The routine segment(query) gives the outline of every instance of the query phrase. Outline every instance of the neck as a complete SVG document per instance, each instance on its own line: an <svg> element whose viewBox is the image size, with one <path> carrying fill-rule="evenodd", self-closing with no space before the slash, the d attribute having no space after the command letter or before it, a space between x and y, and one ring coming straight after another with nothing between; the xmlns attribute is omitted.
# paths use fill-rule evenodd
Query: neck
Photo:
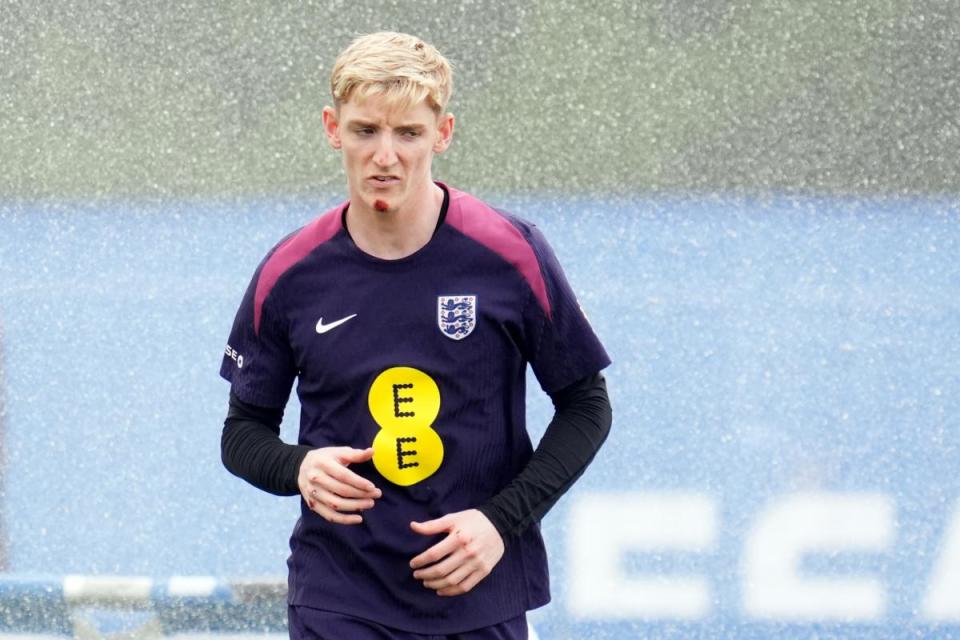
<svg viewBox="0 0 960 640"><path fill-rule="evenodd" d="M444 197L442 189L431 181L422 195L401 208L390 211L378 211L368 206L359 199L352 199L347 215L348 225L350 235L357 247L368 254L381 259L392 260L406 257L416 252L429 242L436 227Z"/></svg>

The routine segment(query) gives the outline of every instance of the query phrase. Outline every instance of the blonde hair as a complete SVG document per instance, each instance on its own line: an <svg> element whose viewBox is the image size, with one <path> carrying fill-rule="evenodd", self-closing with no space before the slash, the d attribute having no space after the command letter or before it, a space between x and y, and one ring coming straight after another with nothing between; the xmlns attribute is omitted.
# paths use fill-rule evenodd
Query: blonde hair
<svg viewBox="0 0 960 640"><path fill-rule="evenodd" d="M425 100L438 115L444 113L452 93L452 68L447 59L436 49L415 36L394 32L378 32L357 38L337 57L331 75L331 92L336 107L352 99L362 102L373 96L382 96L391 107L407 110Z"/></svg>

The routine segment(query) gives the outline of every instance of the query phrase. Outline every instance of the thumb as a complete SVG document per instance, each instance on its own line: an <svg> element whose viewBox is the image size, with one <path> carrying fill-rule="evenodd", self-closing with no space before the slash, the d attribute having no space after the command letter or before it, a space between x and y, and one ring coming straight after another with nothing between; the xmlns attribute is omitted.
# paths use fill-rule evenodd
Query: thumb
<svg viewBox="0 0 960 640"><path fill-rule="evenodd" d="M410 523L411 528L417 533L424 535L434 535L451 529L452 525L450 515L439 518L423 522L418 522L414 521Z"/></svg>
<svg viewBox="0 0 960 640"><path fill-rule="evenodd" d="M338 457L340 461L347 464L364 462L373 458L374 452L374 448L370 447L366 449L361 449L345 448L340 452Z"/></svg>

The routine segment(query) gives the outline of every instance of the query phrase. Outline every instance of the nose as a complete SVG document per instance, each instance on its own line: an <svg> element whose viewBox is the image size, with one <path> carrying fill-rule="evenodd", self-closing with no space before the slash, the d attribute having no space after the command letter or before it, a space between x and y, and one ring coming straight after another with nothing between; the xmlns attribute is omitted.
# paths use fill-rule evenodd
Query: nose
<svg viewBox="0 0 960 640"><path fill-rule="evenodd" d="M373 161L380 167L388 167L395 164L397 158L395 152L393 142L390 135L380 135L378 139Z"/></svg>

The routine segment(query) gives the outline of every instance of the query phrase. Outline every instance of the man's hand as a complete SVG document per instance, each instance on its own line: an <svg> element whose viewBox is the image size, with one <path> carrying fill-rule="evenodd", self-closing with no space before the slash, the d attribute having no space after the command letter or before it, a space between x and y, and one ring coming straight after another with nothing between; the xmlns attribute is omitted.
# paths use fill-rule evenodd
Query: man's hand
<svg viewBox="0 0 960 640"><path fill-rule="evenodd" d="M328 447L311 450L306 456L300 466L298 478L298 486L301 494L310 509L330 522L342 524L360 524L363 518L355 512L369 509L374 506L374 500L381 497L382 493L373 483L348 469L349 464L365 462L373 457L374 449L370 448L364 450L347 447Z"/></svg>
<svg viewBox="0 0 960 640"><path fill-rule="evenodd" d="M490 521L479 510L472 509L450 514L437 519L421 523L412 521L411 528L417 533L429 536L447 532L446 537L413 559L410 564L414 578L423 582L424 586L435 591L441 596L459 595L468 592L490 573L504 554L504 543L499 533Z"/></svg>

